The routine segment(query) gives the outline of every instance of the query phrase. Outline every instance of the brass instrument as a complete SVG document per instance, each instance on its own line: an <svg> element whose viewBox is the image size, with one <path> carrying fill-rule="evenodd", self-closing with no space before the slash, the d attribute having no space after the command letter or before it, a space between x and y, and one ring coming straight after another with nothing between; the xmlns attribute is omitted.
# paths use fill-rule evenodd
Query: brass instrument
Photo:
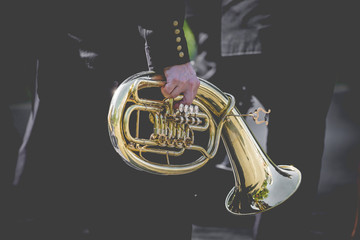
<svg viewBox="0 0 360 240"><path fill-rule="evenodd" d="M243 116L235 106L235 100L233 96L225 93L209 82L202 79L196 97L191 106L180 107L176 111L173 107L173 102L179 100L181 96L176 99L154 99L154 94L150 95L152 99L141 96L143 91L150 89L157 89L164 84L160 81L152 80L153 72L141 72L126 79L116 90L113 95L108 114L108 126L110 138L114 148L127 164L139 170L162 175L176 175L190 173L204 166L216 153L222 137L233 170L235 185L226 197L225 204L227 211L237 215L245 215L259 213L270 209L280 204L289 198L299 187L301 180L301 173L296 167L284 165L278 167L264 152L245 123ZM150 131L143 136L139 128L144 129L147 123L150 127ZM197 135L205 134L208 141L197 141ZM189 161L189 154L200 155L195 161ZM252 116L257 120L259 114L253 112ZM147 121L139 121L144 116Z"/></svg>

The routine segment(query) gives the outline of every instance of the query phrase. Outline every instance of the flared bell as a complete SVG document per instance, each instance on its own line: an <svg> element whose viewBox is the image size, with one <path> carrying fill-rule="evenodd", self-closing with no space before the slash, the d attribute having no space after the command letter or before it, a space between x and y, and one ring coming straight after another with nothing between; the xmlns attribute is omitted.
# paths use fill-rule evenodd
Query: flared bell
<svg viewBox="0 0 360 240"><path fill-rule="evenodd" d="M225 200L226 209L233 214L240 215L248 215L266 211L281 204L289 198L299 187L301 180L301 172L293 166L289 165L283 165L279 166L275 165L266 153L262 149L242 117L236 117L241 113L234 107L232 115L227 117L228 119L224 125L222 132L222 137L233 172L235 181L235 185L228 194Z"/></svg>
<svg viewBox="0 0 360 240"><path fill-rule="evenodd" d="M225 205L227 210L233 214L240 215L248 215L263 212L271 209L279 205L289 198L297 189L301 180L301 174L299 170L292 166L281 166L277 167L271 167L271 173L268 180L264 181L259 188L254 189L238 186L233 187L225 199Z"/></svg>

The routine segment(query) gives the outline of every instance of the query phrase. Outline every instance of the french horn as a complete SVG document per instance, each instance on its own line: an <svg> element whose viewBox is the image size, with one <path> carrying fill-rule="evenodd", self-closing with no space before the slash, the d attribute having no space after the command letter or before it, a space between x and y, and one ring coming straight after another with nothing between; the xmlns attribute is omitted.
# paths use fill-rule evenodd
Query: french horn
<svg viewBox="0 0 360 240"><path fill-rule="evenodd" d="M190 173L202 167L216 155L221 138L225 147L234 175L235 185L228 194L225 200L225 207L231 213L237 215L245 215L254 214L266 211L275 207L287 200L299 187L301 180L301 172L292 165L276 165L262 149L244 120L243 116L235 106L235 100L233 96L223 92L213 84L200 78L200 86L192 105L174 109L172 104L182 98L172 99L163 98L159 90L156 98L154 93L147 93L148 89L157 90L162 86L162 82L151 78L156 74L152 72L140 72L128 78L120 84L113 94L108 113L108 127L110 139L115 150L127 164L136 169L154 174L167 175L177 175ZM253 119L258 119L259 113L252 113ZM190 158L195 156L195 160Z"/></svg>

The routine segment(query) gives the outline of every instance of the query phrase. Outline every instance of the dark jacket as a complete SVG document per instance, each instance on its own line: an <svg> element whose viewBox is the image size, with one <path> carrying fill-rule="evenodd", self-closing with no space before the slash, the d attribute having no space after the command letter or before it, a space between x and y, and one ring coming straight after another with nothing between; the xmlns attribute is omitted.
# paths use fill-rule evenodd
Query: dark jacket
<svg viewBox="0 0 360 240"><path fill-rule="evenodd" d="M120 82L138 71L151 70L162 71L163 67L189 62L189 57L186 41L182 27L184 19L184 4L182 0L135 0L121 2L120 6L116 4L69 2L58 4L49 4L39 1L28 3L20 9L13 5L7 7L9 14L5 17L14 24L5 29L10 33L5 34L9 52L16 59L10 64L16 64L16 60L24 57L24 53L39 64L39 71L36 76L28 76L31 81L38 81L38 88L34 96L38 93L40 100L40 119L46 118L44 122L49 123L51 116L58 121L65 121L66 115L81 119L81 112L96 112L90 121L82 122L83 126L102 123L106 114L109 98L109 91L114 81ZM54 129L46 130L47 124L37 124L41 120L36 120L31 142L42 142L44 138L53 139L55 135L60 134L56 140L62 145L62 139L66 139L65 131ZM55 165L44 159L50 157L54 160L52 148L56 148L57 144L48 142L50 148L45 148L38 144L39 148L30 147L34 156L40 153L42 157L33 157L33 159L42 159L55 170ZM81 133L68 129L70 134L81 136ZM97 132L101 136L107 131L102 129ZM17 166L28 168L28 164L21 163ZM28 162L42 167L43 163ZM79 93L87 97L79 98ZM106 138L104 145L108 143ZM22 168L17 171L22 172ZM47 111L46 115L42 113Z"/></svg>
<svg viewBox="0 0 360 240"><path fill-rule="evenodd" d="M158 0L154 1L143 1L145 5L140 11L138 21L140 34L145 40L145 49L148 62L149 68L157 70L168 66L182 64L189 62L189 57L187 45L183 29L183 25L185 12L185 8L184 1L174 0Z"/></svg>

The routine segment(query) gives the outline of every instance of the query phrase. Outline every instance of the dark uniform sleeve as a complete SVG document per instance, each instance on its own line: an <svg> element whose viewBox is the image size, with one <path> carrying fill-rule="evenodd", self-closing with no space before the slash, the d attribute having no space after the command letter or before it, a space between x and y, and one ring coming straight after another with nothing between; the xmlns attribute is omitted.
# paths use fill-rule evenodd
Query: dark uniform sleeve
<svg viewBox="0 0 360 240"><path fill-rule="evenodd" d="M145 51L148 64L149 70L162 71L165 67L183 64L190 61L187 45L183 29L185 10L185 5L183 0L146 0L141 2L143 6L140 11L140 15L138 19L138 26L140 34L145 39Z"/></svg>

